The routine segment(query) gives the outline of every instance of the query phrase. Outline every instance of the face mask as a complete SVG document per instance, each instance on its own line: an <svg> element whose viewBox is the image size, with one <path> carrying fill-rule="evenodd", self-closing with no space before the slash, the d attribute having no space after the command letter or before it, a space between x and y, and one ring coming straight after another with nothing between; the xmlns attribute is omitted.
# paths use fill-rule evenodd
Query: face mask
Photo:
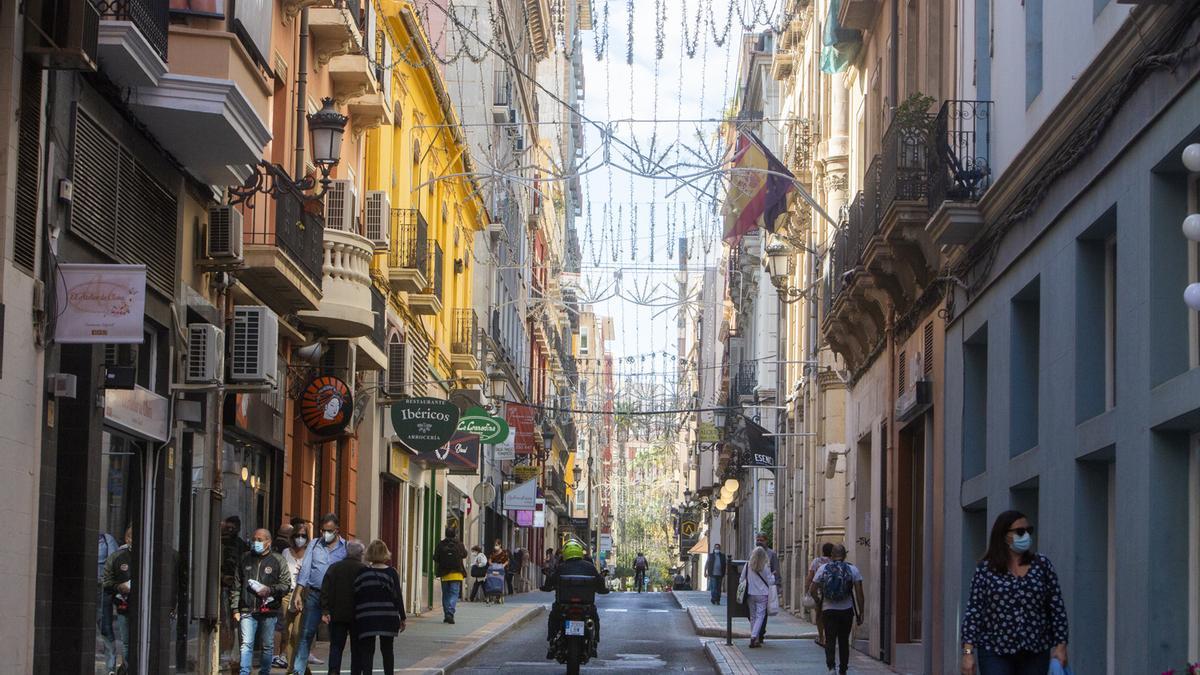
<svg viewBox="0 0 1200 675"><path fill-rule="evenodd" d="M307 542L307 538L302 536L298 536L293 539L294 546L297 548L301 548L305 546Z"/></svg>
<svg viewBox="0 0 1200 675"><path fill-rule="evenodd" d="M266 550L267 544L261 541L257 540L253 542L253 549L256 553L261 554Z"/></svg>
<svg viewBox="0 0 1200 675"><path fill-rule="evenodd" d="M331 543L335 540L336 536L336 532L325 531L323 534L323 538L325 543Z"/></svg>
<svg viewBox="0 0 1200 675"><path fill-rule="evenodd" d="M1014 536L1011 546L1012 550L1019 553L1023 553L1029 550L1032 545L1032 537L1027 531L1024 535Z"/></svg>
<svg viewBox="0 0 1200 675"><path fill-rule="evenodd" d="M501 547L499 546L494 546L494 551L499 551Z"/></svg>

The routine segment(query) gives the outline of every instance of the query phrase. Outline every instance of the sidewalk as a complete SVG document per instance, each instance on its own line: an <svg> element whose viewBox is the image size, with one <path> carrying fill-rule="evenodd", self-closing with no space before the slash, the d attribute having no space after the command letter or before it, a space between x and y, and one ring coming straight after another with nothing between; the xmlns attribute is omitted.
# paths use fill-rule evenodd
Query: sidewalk
<svg viewBox="0 0 1200 675"><path fill-rule="evenodd" d="M678 604L687 611L697 634L704 637L717 637L724 638L726 634L726 597L722 596L720 606L711 604L709 592L705 591L674 591L674 595ZM811 639L817 636L816 628L810 623L784 612L768 618L767 633L768 639ZM750 632L749 620L743 617L734 617L733 622L733 637L748 639Z"/></svg>
<svg viewBox="0 0 1200 675"><path fill-rule="evenodd" d="M457 606L454 625L443 623L441 610L437 607L419 617L410 617L406 624L406 630L397 637L395 643L396 669L411 672L440 673L449 671L485 647L493 640L542 614L544 607L541 603L523 603L518 601L505 605L460 602ZM312 651L323 660L328 660L328 642L318 642ZM310 665L313 675L323 675L328 672L326 666ZM348 670L348 648L343 665L343 671ZM377 667L383 662L377 653L375 659ZM530 594L519 594L508 599Z"/></svg>

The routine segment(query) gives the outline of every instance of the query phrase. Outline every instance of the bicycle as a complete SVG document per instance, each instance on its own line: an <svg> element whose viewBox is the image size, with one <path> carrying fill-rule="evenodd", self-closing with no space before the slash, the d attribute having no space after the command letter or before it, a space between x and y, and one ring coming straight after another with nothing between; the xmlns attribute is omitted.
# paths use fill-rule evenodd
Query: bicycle
<svg viewBox="0 0 1200 675"><path fill-rule="evenodd" d="M635 584L637 588L637 593L642 593L644 589L645 583L645 570L639 569L635 571Z"/></svg>

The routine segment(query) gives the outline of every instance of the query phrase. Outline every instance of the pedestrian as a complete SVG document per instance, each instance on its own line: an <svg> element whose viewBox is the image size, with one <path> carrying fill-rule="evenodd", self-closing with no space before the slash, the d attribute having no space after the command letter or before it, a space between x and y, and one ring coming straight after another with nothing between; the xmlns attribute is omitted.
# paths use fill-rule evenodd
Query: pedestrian
<svg viewBox="0 0 1200 675"><path fill-rule="evenodd" d="M277 530L276 535L272 543L272 549L277 553L282 555L283 551L290 547L292 538L295 530L295 525L291 522L281 525Z"/></svg>
<svg viewBox="0 0 1200 675"><path fill-rule="evenodd" d="M553 573L555 565L555 553L553 548L547 548L544 555L543 562L541 566L541 570L544 578L548 578Z"/></svg>
<svg viewBox="0 0 1200 675"><path fill-rule="evenodd" d="M396 570L389 565L391 554L385 542L376 538L367 548L365 557L367 565L359 573L354 582L354 605L355 609L354 632L358 648L360 668L352 675L369 675L373 674L375 642L378 637L385 675L394 675L394 638L406 629L406 618L400 580Z"/></svg>
<svg viewBox="0 0 1200 675"><path fill-rule="evenodd" d="M354 584L359 572L365 567L363 560L365 546L358 539L350 539L346 544L346 558L330 565L323 578L320 595L322 620L329 628L328 674L339 675L347 639L350 639L350 673L358 673L360 669L356 639L352 632L355 616L355 595Z"/></svg>
<svg viewBox="0 0 1200 675"><path fill-rule="evenodd" d="M312 645L322 618L320 599L324 576L331 565L345 559L347 555L346 541L339 536L339 520L335 514L330 513L322 517L320 524L320 540L311 542L307 547L296 582L297 587L292 600L293 611L303 610L300 635L291 666L291 672L296 673L306 672Z"/></svg>
<svg viewBox="0 0 1200 675"><path fill-rule="evenodd" d="M488 558L482 553L482 547L478 545L474 545L471 550L470 567L470 574L473 582L469 600L475 602L478 593L483 586L487 573Z"/></svg>
<svg viewBox="0 0 1200 675"><path fill-rule="evenodd" d="M116 647L113 625L113 607L111 595L104 588L104 574L105 564L111 555L115 553L120 547L115 537L107 532L99 532L98 538L97 574L96 581L97 596L96 615L97 632L101 639L103 645L107 672L111 675L115 672Z"/></svg>
<svg viewBox="0 0 1200 675"><path fill-rule="evenodd" d="M765 532L758 532L756 535L756 546L764 548L768 556L770 569L777 580L780 579L780 567L777 553L771 547ZM760 641L765 640L766 634L766 626L770 616L764 616L762 633L760 637ZM777 585L776 592L779 590Z"/></svg>
<svg viewBox="0 0 1200 675"><path fill-rule="evenodd" d="M721 589L723 579L727 565L727 561L724 555L721 551L720 544L714 544L711 552L705 564L705 575L709 582L710 598L710 602L715 605L720 605Z"/></svg>
<svg viewBox="0 0 1200 675"><path fill-rule="evenodd" d="M132 550L133 538L133 529L131 524L126 530L124 536L124 544L111 554L105 562L102 579L102 586L111 599L111 606L115 610L114 635L114 642L119 642L120 647L112 662L116 664L116 656L119 655L120 661L114 672L123 675L128 672L129 667L128 663L130 646L129 611L132 600L135 563Z"/></svg>
<svg viewBox="0 0 1200 675"><path fill-rule="evenodd" d="M293 661L299 642L302 612L294 608L293 600L298 592L296 589L300 568L310 541L308 523L301 518L295 517L291 519L292 533L288 547L283 550L282 557L287 566L291 579L291 590L283 603L282 638L274 660L274 667L287 668Z"/></svg>
<svg viewBox="0 0 1200 675"><path fill-rule="evenodd" d="M1000 514L993 523L986 553L975 569L961 631L962 647L961 672L965 675L973 675L977 664L981 675L1041 675L1047 672L1053 657L1064 667L1068 660L1068 620L1058 579L1053 566L1046 556L1034 552L1032 537L1033 528L1022 513L1010 510Z"/></svg>
<svg viewBox="0 0 1200 675"><path fill-rule="evenodd" d="M511 551L506 569L506 581L508 594L511 595L515 593L515 582L519 579L524 563L524 552L521 548L517 548Z"/></svg>
<svg viewBox="0 0 1200 675"><path fill-rule="evenodd" d="M814 623L817 628L818 634L814 641L821 647L825 647L825 638L824 625L822 617L822 601L819 593L815 594L809 593L808 589L812 587L812 583L818 569L832 560L831 555L834 546L832 542L825 542L821 548L821 555L814 558L809 566L804 585L805 595L803 603L805 608L814 610Z"/></svg>
<svg viewBox="0 0 1200 675"><path fill-rule="evenodd" d="M747 563L743 567L740 580L746 583L746 599L750 612L751 630L749 647L754 648L760 647L768 608L770 594L775 592L775 577L769 567L769 556L766 549L760 546L754 549Z"/></svg>
<svg viewBox="0 0 1200 675"><path fill-rule="evenodd" d="M249 675L251 671L256 637L261 637L262 646L259 675L270 675L273 657L274 631L284 597L290 592L292 585L289 571L282 557L272 549L272 536L268 529L259 529L254 532L250 550L244 554L235 572L235 583L229 594L231 615L240 628L241 643L240 652L240 675Z"/></svg>
<svg viewBox="0 0 1200 675"><path fill-rule="evenodd" d="M221 525L221 562L220 567L222 595L226 596L234 589L236 571L242 556L249 550L249 546L240 534L241 522L239 515L234 514L223 518ZM226 602L219 602L221 627L220 636L220 651L224 660L230 668L230 672L235 672L240 669L239 642L240 626L233 619Z"/></svg>
<svg viewBox="0 0 1200 675"><path fill-rule="evenodd" d="M443 623L453 624L457 602L465 575L463 562L467 555L465 547L457 538L457 531L451 527L445 530L445 537L437 546L434 552L434 560L436 564L436 575L440 578L442 590L442 607L444 616Z"/></svg>
<svg viewBox="0 0 1200 675"><path fill-rule="evenodd" d="M835 653L840 662L839 672L843 675L847 672L851 631L856 620L861 626L864 603L862 584L863 578L858 568L845 560L847 552L843 545L835 544L830 553L831 561L819 567L808 590L810 594L820 593L822 598L822 618L825 634L826 664L832 674L835 669Z"/></svg>

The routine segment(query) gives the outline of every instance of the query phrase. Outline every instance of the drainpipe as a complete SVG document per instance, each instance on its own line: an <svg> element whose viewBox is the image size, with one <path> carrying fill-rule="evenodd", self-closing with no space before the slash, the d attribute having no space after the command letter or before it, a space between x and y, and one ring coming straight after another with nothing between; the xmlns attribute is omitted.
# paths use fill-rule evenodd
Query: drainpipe
<svg viewBox="0 0 1200 675"><path fill-rule="evenodd" d="M296 125L294 171L293 178L297 179L305 174L305 144L306 126L305 107L307 83L309 20L309 10L306 6L301 13L299 34L296 101Z"/></svg>
<svg viewBox="0 0 1200 675"><path fill-rule="evenodd" d="M890 81L889 85L890 109L888 113L893 113L898 104L899 86L898 80L899 74L899 6L901 0L892 0L891 7L891 43L889 51L889 71ZM881 128L880 133L885 132ZM891 115L889 114L889 125Z"/></svg>

